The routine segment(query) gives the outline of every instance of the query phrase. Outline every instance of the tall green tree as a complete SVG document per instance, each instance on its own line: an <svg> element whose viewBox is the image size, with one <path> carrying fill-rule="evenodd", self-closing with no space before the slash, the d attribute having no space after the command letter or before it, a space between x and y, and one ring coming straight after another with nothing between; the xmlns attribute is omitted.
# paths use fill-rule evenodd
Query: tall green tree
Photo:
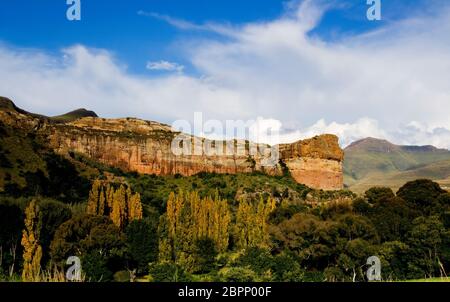
<svg viewBox="0 0 450 302"><path fill-rule="evenodd" d="M21 242L24 249L23 260L24 260L22 276L22 281L38 281L41 273L41 269L42 249L40 242L40 234L41 226L39 218L39 207L36 200L32 200L26 209L25 214L25 228L23 231L22 241Z"/></svg>

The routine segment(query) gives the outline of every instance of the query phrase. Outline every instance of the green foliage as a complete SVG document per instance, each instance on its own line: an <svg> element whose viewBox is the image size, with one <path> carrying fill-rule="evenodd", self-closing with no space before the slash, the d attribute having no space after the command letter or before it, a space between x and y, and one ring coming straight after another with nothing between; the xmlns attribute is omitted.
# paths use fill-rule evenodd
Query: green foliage
<svg viewBox="0 0 450 302"><path fill-rule="evenodd" d="M444 228L444 227L438 216L422 217L422 216L415 219L412 223L412 228L409 234L407 242L411 249L411 258L408 265L411 272L409 276L411 278L431 277L438 275L445 274L441 265L443 260L447 262L450 259L443 259L443 252L446 248L445 243L448 243L450 232Z"/></svg>
<svg viewBox="0 0 450 302"><path fill-rule="evenodd" d="M106 217L85 215L72 218L64 223L57 229L53 240L50 247L51 258L54 264L64 267L64 263L69 256L78 256L81 258L84 271L88 280L97 281L111 281L113 277L113 273L124 268L124 258L126 250L126 244L125 237L115 225Z"/></svg>
<svg viewBox="0 0 450 302"><path fill-rule="evenodd" d="M272 269L273 263L273 258L268 249L261 248L257 247L249 247L236 261L234 266L243 267L248 267L257 274L261 275L268 271Z"/></svg>
<svg viewBox="0 0 450 302"><path fill-rule="evenodd" d="M121 283L127 282L131 282L130 273L131 272L123 270L125 271L119 271L115 273L113 277L115 282L123 282Z"/></svg>
<svg viewBox="0 0 450 302"><path fill-rule="evenodd" d="M240 267L232 267L228 268L229 267L221 269L218 273L221 282L258 282L262 281L260 279L254 271L248 268Z"/></svg>
<svg viewBox="0 0 450 302"><path fill-rule="evenodd" d="M259 200L260 194L276 192L281 196L286 191L290 192L288 198L291 202L304 200L306 196L311 190L305 186L297 183L290 177L273 177L261 173L245 174L228 174L200 173L196 175L188 177L165 176L145 175L136 175L131 173L126 176L134 192L139 192L143 203L157 209L160 214L165 213L167 198L171 192L186 191L190 191L194 190L199 192L200 197L215 196L217 189L219 196L232 202L237 202L242 195L255 200Z"/></svg>
<svg viewBox="0 0 450 302"><path fill-rule="evenodd" d="M212 272L216 267L216 261L215 259L218 254L215 244L213 240L207 237L203 237L198 239L195 244L194 255L195 263L195 267L194 272L202 274Z"/></svg>
<svg viewBox="0 0 450 302"><path fill-rule="evenodd" d="M370 210L368 216L374 225L380 237L381 241L387 241L404 240L411 227L411 223L415 215L415 212L411 210L403 199L394 196L393 198L384 200L375 204Z"/></svg>
<svg viewBox="0 0 450 302"><path fill-rule="evenodd" d="M374 204L378 203L387 199L391 199L396 196L395 195L391 188L381 187L375 187L370 189L365 192L365 197L370 204Z"/></svg>
<svg viewBox="0 0 450 302"><path fill-rule="evenodd" d="M447 191L442 190L438 184L430 180L422 179L407 183L398 190L397 196L405 200L412 208L420 211L428 215L433 213L437 204L437 199L443 194Z"/></svg>
<svg viewBox="0 0 450 302"><path fill-rule="evenodd" d="M43 146L41 138L21 133L14 134L7 126L0 125L0 199L0 246L2 250L0 262L0 279L14 279L14 273L9 272L13 265L16 274L20 273L22 260L22 246L17 246L15 260L10 248L19 242L23 228L24 210L32 196L39 206L39 243L43 249L41 265L49 267L54 264L64 269L66 257L74 255L80 256L87 281L129 281L131 269L140 276L148 274L151 281L325 281L364 281L367 256L378 255L382 262L384 280L438 276L450 268L450 194L441 189L438 184L428 180L419 180L406 183L395 195L391 189L383 187L370 188L361 197L348 190L336 191L313 190L295 182L288 173L274 177L258 173L229 175L225 174L200 173L191 177L142 175L124 172L74 153L67 157L57 155ZM143 206L140 212L144 219L123 225L123 233L106 217L85 216L91 179L101 179L103 183L112 178L126 192L129 188L140 194ZM196 192L179 199L170 197L170 192ZM120 219L130 206L122 206L113 216ZM388 164L377 168L391 170L390 161L381 160L374 163ZM359 171L353 171L353 176L360 177ZM405 169L409 164L394 169Z"/></svg>
<svg viewBox="0 0 450 302"><path fill-rule="evenodd" d="M24 217L23 208L16 200L0 198L0 255L0 275L3 273L7 278L15 271L19 271L22 260L22 248L21 243L22 231L24 228Z"/></svg>
<svg viewBox="0 0 450 302"><path fill-rule="evenodd" d="M192 280L192 278L189 273L188 273L180 266L176 264L168 262L161 263L151 263L149 267L149 274L148 279L152 282L188 282Z"/></svg>
<svg viewBox="0 0 450 302"><path fill-rule="evenodd" d="M40 243L44 252L42 260L42 264L45 268L45 264L49 261L50 255L49 256L50 245L54 235L58 227L63 223L71 218L71 211L67 206L60 202L53 200L45 199L38 202L40 212L39 213L40 224L41 228L40 233Z"/></svg>
<svg viewBox="0 0 450 302"><path fill-rule="evenodd" d="M148 263L156 261L158 256L158 235L157 237L158 220L149 217L142 220L135 220L129 224L125 231L127 239L128 254L130 255L132 266L137 268L137 274L143 274L148 273Z"/></svg>
<svg viewBox="0 0 450 302"><path fill-rule="evenodd" d="M345 149L344 170L344 182L349 185L350 189L359 192L363 192L371 187L378 186L388 186L392 188L398 188L405 182L420 178L445 179L450 175L450 151L443 149L439 149L429 146L421 147L399 146L395 145L383 140L369 138L353 144Z"/></svg>

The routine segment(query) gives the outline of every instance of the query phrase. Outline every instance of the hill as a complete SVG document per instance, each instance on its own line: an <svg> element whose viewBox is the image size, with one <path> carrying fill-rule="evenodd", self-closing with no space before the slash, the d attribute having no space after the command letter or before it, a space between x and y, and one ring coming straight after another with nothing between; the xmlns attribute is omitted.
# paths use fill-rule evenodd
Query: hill
<svg viewBox="0 0 450 302"><path fill-rule="evenodd" d="M273 148L265 144L259 144L243 140L216 141L172 131L171 127L160 123L133 118L120 118L112 119L98 118L94 112L83 109L76 110L60 116L48 117L34 115L18 108L9 99L3 99L0 109L0 121L21 132L40 137L47 147L59 154L64 155L75 152L83 154L98 162L130 172L168 176L177 174L189 176L204 172L227 174L262 172L269 175L278 176L288 173L299 183L316 189L331 190L339 190L343 188L343 179L342 166L343 152L338 143L338 137L326 134L288 144L283 144ZM182 150L173 151L173 142L183 146ZM281 152L275 153L275 148Z"/></svg>
<svg viewBox="0 0 450 302"><path fill-rule="evenodd" d="M344 163L344 181L347 187L357 192L362 192L371 187L376 186L386 186L395 189L399 188L405 182L420 178L428 178L438 181L445 186L450 175L450 151L445 149L440 149L433 146L406 146L396 145L384 140L373 138L367 138L353 143L344 149L345 156Z"/></svg>
<svg viewBox="0 0 450 302"><path fill-rule="evenodd" d="M69 122L74 121L81 118L88 117L98 117L98 116L95 112L87 110L83 108L82 108L67 113L62 115L52 117L49 119L56 121L65 122Z"/></svg>
<svg viewBox="0 0 450 302"><path fill-rule="evenodd" d="M88 117L98 117L98 115L93 111L82 108L60 115L51 117L39 114L31 113L20 108L15 105L14 102L7 98L0 96L0 110L6 110L20 113L29 116L50 121L57 122L71 122L81 118Z"/></svg>

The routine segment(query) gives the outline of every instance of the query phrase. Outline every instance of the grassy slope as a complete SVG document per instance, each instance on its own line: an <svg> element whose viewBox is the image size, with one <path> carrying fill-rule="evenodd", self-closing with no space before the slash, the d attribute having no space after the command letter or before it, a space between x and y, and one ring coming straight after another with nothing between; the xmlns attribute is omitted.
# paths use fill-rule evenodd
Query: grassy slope
<svg viewBox="0 0 450 302"><path fill-rule="evenodd" d="M16 184L20 187L26 186L25 173L30 172L34 173L39 170L45 171L45 162L40 154L42 149L33 138L24 133L7 128L0 121L0 193L4 190L5 185L10 184Z"/></svg>
<svg viewBox="0 0 450 302"><path fill-rule="evenodd" d="M97 116L95 112L84 109L78 109L62 115L51 117L50 119L57 122L69 122L74 121L77 119L85 117L97 117Z"/></svg>
<svg viewBox="0 0 450 302"><path fill-rule="evenodd" d="M371 139L359 142L345 149L344 174L345 183L352 191L361 192L373 186L388 186L396 189L406 182L420 178L429 178L435 180L443 180L450 177L450 152L446 150L442 150L429 147L424 147L416 148L397 146L381 140Z"/></svg>

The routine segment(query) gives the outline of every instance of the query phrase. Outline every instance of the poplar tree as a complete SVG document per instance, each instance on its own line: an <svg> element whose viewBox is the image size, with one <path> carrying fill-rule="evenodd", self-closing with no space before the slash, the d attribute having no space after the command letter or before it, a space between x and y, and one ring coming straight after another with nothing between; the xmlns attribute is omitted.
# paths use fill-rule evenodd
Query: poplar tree
<svg viewBox="0 0 450 302"><path fill-rule="evenodd" d="M242 249L246 249L248 247L267 247L269 242L268 225L267 221L270 214L275 208L276 204L274 199L270 197L265 202L261 195L259 202L255 203L250 203L242 198L237 211L236 218L235 233L237 241L237 246Z"/></svg>
<svg viewBox="0 0 450 302"><path fill-rule="evenodd" d="M214 199L210 197L200 198L197 192L187 192L179 191L178 195L173 192L168 196L167 209L165 221L166 234L159 234L162 236L166 235L168 238L160 237L160 254L166 255L167 247L169 243L173 252L173 259L178 263L190 270L194 268L196 261L194 252L198 241L207 238L212 240L218 252L224 252L228 249L229 241L229 231L231 219L231 213L227 201L220 199L217 192Z"/></svg>
<svg viewBox="0 0 450 302"><path fill-rule="evenodd" d="M101 184L100 180L95 180L89 193L88 201L87 206L87 214L92 215L99 215L99 204L100 190Z"/></svg>
<svg viewBox="0 0 450 302"><path fill-rule="evenodd" d="M141 220L143 217L143 210L141 201L140 194L137 193L132 195L128 201L128 222L130 222L134 220Z"/></svg>
<svg viewBox="0 0 450 302"><path fill-rule="evenodd" d="M23 257L24 260L22 276L23 281L27 282L34 281L38 281L40 273L41 267L42 252L42 248L39 242L40 232L39 212L39 208L36 201L34 199L28 206L25 211L25 222L24 220L25 227L22 238L21 243L24 248Z"/></svg>
<svg viewBox="0 0 450 302"><path fill-rule="evenodd" d="M119 229L123 229L124 226L127 221L126 202L126 191L123 185L121 185L114 193L114 198L112 204L112 208L111 215L110 217L113 222Z"/></svg>
<svg viewBox="0 0 450 302"><path fill-rule="evenodd" d="M173 243L171 242L171 238L172 238L169 234L169 227L167 218L167 214L163 214L160 218L158 229L159 244L158 249L159 252L158 257L159 262L165 262L172 261L174 260L173 249Z"/></svg>
<svg viewBox="0 0 450 302"><path fill-rule="evenodd" d="M117 190L109 184L103 184L100 180L96 180L93 184L89 196L86 214L102 216L109 216L115 225L122 229L134 220L141 220L143 217L143 209L139 193L133 193L130 187L126 187L122 184Z"/></svg>

